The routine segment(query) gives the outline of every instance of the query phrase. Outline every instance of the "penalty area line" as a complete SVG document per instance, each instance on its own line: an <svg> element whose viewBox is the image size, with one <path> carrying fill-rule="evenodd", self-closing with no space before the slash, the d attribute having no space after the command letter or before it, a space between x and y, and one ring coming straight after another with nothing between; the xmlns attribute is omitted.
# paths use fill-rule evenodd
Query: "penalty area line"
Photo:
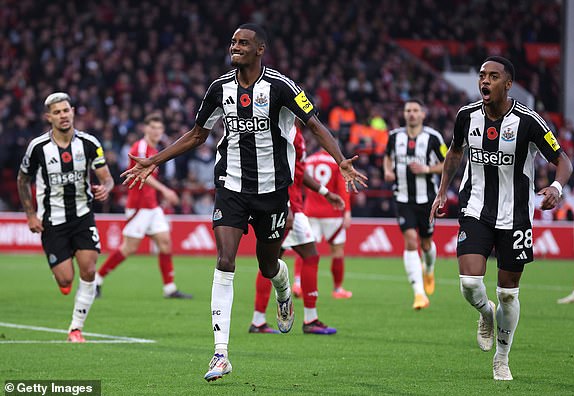
<svg viewBox="0 0 574 396"><path fill-rule="evenodd" d="M157 341L147 339L128 337L86 332L81 333L88 337L106 338L103 340L86 340L86 343L154 343ZM67 330L35 326L24 325L4 322L0 322L0 327L4 327L17 329L57 333L68 334ZM58 340L54 341L26 340L21 341L13 340L0 341L0 343L9 343L13 344L20 343L26 343L30 344L37 343L67 343L67 341L62 341Z"/></svg>

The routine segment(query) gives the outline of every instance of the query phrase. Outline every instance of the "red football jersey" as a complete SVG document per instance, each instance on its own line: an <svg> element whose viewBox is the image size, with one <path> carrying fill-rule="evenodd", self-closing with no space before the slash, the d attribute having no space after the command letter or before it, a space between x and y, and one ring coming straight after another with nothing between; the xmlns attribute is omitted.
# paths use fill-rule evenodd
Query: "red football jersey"
<svg viewBox="0 0 574 396"><path fill-rule="evenodd" d="M328 201L325 197L316 192L307 189L306 197L304 205L304 212L308 217L321 218L334 218L343 216L344 211L350 211L350 194L346 191L344 179L336 162L326 151L321 150L307 158L305 162L305 171L313 177L317 182L326 187L332 192L341 196L345 202L345 208L343 211L335 209Z"/></svg>
<svg viewBox="0 0 574 396"><path fill-rule="evenodd" d="M135 209L145 209L158 207L157 191L146 183L140 191L137 187L128 190L128 194L126 208ZM130 150L130 154L137 157L150 157L158 152L156 149L148 145L144 138L133 144ZM136 162L130 159L129 164L129 168L133 167ZM157 177L158 169L156 168L151 176Z"/></svg>
<svg viewBox="0 0 574 396"><path fill-rule="evenodd" d="M297 126L296 128L296 134L294 140L294 145L296 154L295 163L294 182L289 188L288 192L289 192L290 203L291 209L293 213L299 212L303 212L303 200L302 196L303 176L305 169L305 164L306 150L305 141L301 131Z"/></svg>

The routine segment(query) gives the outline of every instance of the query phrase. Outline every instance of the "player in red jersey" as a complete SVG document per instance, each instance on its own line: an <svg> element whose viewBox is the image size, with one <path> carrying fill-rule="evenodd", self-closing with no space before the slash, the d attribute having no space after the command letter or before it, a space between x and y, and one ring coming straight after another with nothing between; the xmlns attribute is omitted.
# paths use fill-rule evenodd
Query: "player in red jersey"
<svg viewBox="0 0 574 396"><path fill-rule="evenodd" d="M350 196L346 189L344 180L336 164L324 150L320 150L307 158L305 164L305 172L322 186L317 192L312 190L307 193L304 206L304 211L309 220L317 243L324 239L329 243L332 257L331 271L333 276L334 286L332 296L339 299L352 298L352 292L344 289L342 286L344 274L344 246L346 239L346 230L351 224ZM331 191L342 197L345 203L344 209L333 206L327 198ZM296 291L296 285L292 289Z"/></svg>
<svg viewBox="0 0 574 396"><path fill-rule="evenodd" d="M305 154L305 141L298 126L291 131L296 134L294 140L296 155L294 182L289 188L289 203L290 209L289 218L292 223L282 245L283 249L292 248L299 256L295 259L300 261L301 273L300 277L301 281L304 310L304 317L303 332L307 334L315 334L328 335L336 333L336 329L326 325L319 320L316 305L318 294L317 280L319 257L310 223L303 212L303 206L302 189L303 185L314 191L318 191L322 187L304 172ZM271 281L263 276L259 270L256 281L255 309L252 322L249 329L249 333L280 333L266 324L265 314L271 291ZM341 197L333 193L329 193L325 198L333 205L343 209L344 202Z"/></svg>
<svg viewBox="0 0 574 396"><path fill-rule="evenodd" d="M128 190L128 196L126 206L127 221L122 233L124 237L120 248L109 255L107 259L97 272L96 277L96 296L101 297L101 287L106 276L130 255L135 253L144 237L148 235L155 243L159 251L159 265L163 280L163 295L167 298L176 298L191 299L192 295L180 292L175 285L170 232L170 228L162 208L158 205L157 192L158 190L170 204L176 205L179 201L177 194L158 180L157 179L157 170L148 178L142 190ZM130 154L137 157L149 157L157 153L157 146L163 135L165 127L160 115L152 113L144 119L144 138L134 143L130 150ZM133 167L136 163L130 159L129 167Z"/></svg>

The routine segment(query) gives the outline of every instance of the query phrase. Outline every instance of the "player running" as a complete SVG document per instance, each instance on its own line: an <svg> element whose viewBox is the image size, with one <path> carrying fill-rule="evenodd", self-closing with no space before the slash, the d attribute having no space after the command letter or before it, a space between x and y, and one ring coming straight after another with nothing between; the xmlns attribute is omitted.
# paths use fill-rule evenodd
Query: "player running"
<svg viewBox="0 0 574 396"><path fill-rule="evenodd" d="M163 294L165 298L191 299L192 295L179 291L174 281L174 271L172 257L172 247L169 224L163 211L158 202L157 195L158 190L170 204L176 205L180 202L177 194L157 179L158 172L157 168L153 175L148 178L141 191L133 190L128 190L126 209L127 222L123 229L123 240L120 248L110 254L96 274L97 297L101 297L101 289L105 277L129 256L136 253L143 239L147 235L154 241L159 251L159 267L162 275L163 285ZM144 137L133 144L130 150L130 155L137 157L147 158L157 153L157 148L163 136L165 128L161 115L152 113L144 118ZM130 167L135 165L134 160L130 159Z"/></svg>

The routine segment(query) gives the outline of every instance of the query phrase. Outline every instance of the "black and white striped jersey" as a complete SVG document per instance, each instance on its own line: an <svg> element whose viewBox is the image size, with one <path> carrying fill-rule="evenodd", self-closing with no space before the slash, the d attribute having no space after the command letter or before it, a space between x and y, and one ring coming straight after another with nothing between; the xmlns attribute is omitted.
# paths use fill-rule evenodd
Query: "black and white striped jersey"
<svg viewBox="0 0 574 396"><path fill-rule="evenodd" d="M481 101L462 107L457 114L452 145L459 148L464 147L468 148L468 160L460 187L459 202L462 216L471 216L497 229L512 229L524 226L531 226L534 212L534 160L538 150L549 161L554 161L562 151L555 137L543 119L534 111L514 99L511 108L500 120L492 121L487 118Z"/></svg>
<svg viewBox="0 0 574 396"><path fill-rule="evenodd" d="M264 66L261 75L253 85L245 89L236 80L236 70L232 70L214 81L208 89L196 117L197 125L210 130L216 122L222 116L225 132L217 147L214 181L216 186L243 193L269 193L289 186L293 180L295 150L293 145L295 116L306 123L316 112L314 106L307 98L302 90L291 80L277 71Z"/></svg>
<svg viewBox="0 0 574 396"><path fill-rule="evenodd" d="M447 148L440 133L429 126L423 126L422 131L414 138L410 138L405 127L396 128L390 132L385 154L390 157L393 163L396 179L394 189L396 202L414 204L425 204L433 201L437 193L436 174L422 174L416 175L412 173L408 165L414 162L424 165L432 166L444 160Z"/></svg>
<svg viewBox="0 0 574 396"><path fill-rule="evenodd" d="M98 140L93 136L85 132L75 131L71 142L67 148L60 148L51 137L53 132L49 131L31 141L22 160L20 169L24 174L36 177L36 198L38 209L37 214L44 222L54 226L62 224L90 213L93 196L90 187L90 169L106 166L103 150Z"/></svg>

